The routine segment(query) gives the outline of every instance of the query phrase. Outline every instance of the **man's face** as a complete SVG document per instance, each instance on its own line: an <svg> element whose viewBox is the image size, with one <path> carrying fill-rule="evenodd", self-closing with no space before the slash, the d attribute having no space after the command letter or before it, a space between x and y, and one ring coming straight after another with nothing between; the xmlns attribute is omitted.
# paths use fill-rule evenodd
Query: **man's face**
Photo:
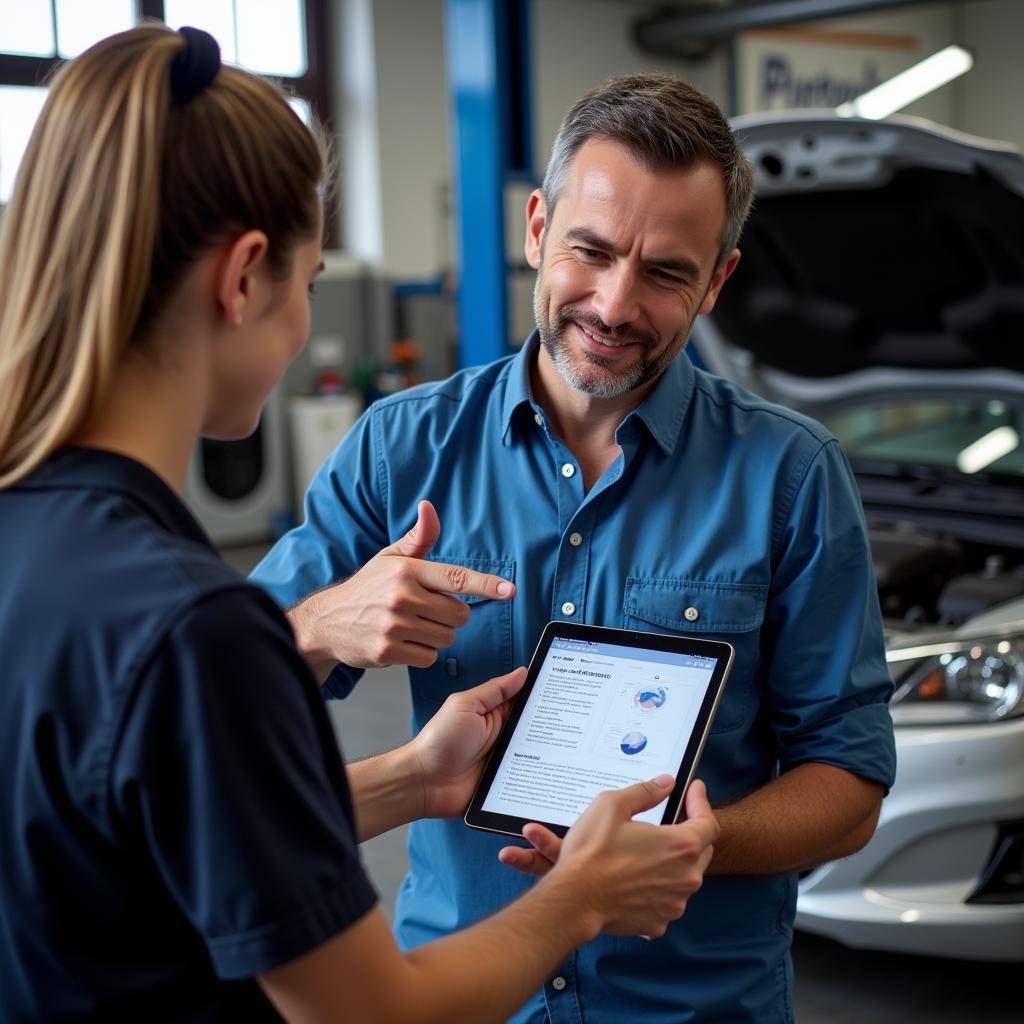
<svg viewBox="0 0 1024 1024"><path fill-rule="evenodd" d="M603 398L618 398L657 378L685 346L696 314L711 312L720 289L740 257L735 249L721 266L717 265L726 214L724 184L720 171L711 164L699 164L686 170L647 172L620 143L598 138L585 143L577 152L550 220L541 192L533 192L527 208L526 258L538 271L533 306L542 344L562 379L575 390Z"/></svg>

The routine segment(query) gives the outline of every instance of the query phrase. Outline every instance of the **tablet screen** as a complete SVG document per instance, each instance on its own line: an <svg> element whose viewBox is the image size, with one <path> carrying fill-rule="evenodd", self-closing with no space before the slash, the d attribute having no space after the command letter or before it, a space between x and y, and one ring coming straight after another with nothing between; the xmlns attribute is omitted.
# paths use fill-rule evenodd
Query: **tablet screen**
<svg viewBox="0 0 1024 1024"><path fill-rule="evenodd" d="M581 627L559 630L549 625L544 637L550 641L539 665L531 664L532 683L503 750L496 750L497 767L486 773L487 790L479 806L483 813L570 827L601 790L618 789L663 773L677 776L701 718L708 725L715 701L709 701L713 682L719 690L725 671L719 663L731 653L729 645L691 640L689 646L703 647L716 655L637 647L634 642L647 635L583 627L582 631L630 638L631 644L579 638ZM668 799L635 819L661 824Z"/></svg>

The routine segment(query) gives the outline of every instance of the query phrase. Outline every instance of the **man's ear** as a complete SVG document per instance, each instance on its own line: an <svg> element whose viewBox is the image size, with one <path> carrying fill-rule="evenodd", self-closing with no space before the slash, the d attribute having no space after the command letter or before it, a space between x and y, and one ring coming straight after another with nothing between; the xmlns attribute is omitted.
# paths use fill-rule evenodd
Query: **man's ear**
<svg viewBox="0 0 1024 1024"><path fill-rule="evenodd" d="M741 254L738 249L734 249L713 276L710 285L699 310L699 315L707 315L712 311L716 303L720 291L726 281L734 271L740 259Z"/></svg>
<svg viewBox="0 0 1024 1024"><path fill-rule="evenodd" d="M254 275L264 260L268 246L268 239L264 231L250 230L224 246L216 274L216 297L222 314L229 325L237 327L241 325L254 295Z"/></svg>
<svg viewBox="0 0 1024 1024"><path fill-rule="evenodd" d="M543 233L547 223L547 207L543 193L540 189L536 189L531 193L526 206L526 224L525 255L528 265L535 269L539 269L541 262L541 253Z"/></svg>

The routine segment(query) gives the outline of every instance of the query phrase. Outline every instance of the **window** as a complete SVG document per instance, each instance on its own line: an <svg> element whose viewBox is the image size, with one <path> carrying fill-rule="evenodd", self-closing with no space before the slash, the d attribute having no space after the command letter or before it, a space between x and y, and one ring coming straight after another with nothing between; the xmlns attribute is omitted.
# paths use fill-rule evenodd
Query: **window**
<svg viewBox="0 0 1024 1024"><path fill-rule="evenodd" d="M62 60L76 56L98 40L146 19L159 19L176 28L188 24L209 31L219 41L224 61L284 80L295 93L291 106L308 122L313 109L323 119L328 118L322 0L89 0L18 0L18 17L0 17L0 205L9 199L18 166L46 94L45 79Z"/></svg>
<svg viewBox="0 0 1024 1024"><path fill-rule="evenodd" d="M0 86L0 203L6 202L12 191L15 176L35 121L41 109L46 96L46 88L22 86Z"/></svg>
<svg viewBox="0 0 1024 1024"><path fill-rule="evenodd" d="M223 59L263 74L291 78L301 77L307 70L303 3L299 0L165 0L164 4L167 23L175 27L190 25L209 31L221 43Z"/></svg>

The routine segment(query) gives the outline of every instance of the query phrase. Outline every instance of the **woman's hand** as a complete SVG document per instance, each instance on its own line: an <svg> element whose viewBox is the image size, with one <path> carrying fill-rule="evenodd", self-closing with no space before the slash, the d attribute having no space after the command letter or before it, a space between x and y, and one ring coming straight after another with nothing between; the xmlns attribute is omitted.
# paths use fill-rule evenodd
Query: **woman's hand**
<svg viewBox="0 0 1024 1024"><path fill-rule="evenodd" d="M478 782L488 755L507 717L513 697L519 692L526 678L526 668L518 668L509 674L495 678L471 689L449 695L440 709L409 744L409 753L414 759L423 787L423 817L454 817L464 813Z"/></svg>

